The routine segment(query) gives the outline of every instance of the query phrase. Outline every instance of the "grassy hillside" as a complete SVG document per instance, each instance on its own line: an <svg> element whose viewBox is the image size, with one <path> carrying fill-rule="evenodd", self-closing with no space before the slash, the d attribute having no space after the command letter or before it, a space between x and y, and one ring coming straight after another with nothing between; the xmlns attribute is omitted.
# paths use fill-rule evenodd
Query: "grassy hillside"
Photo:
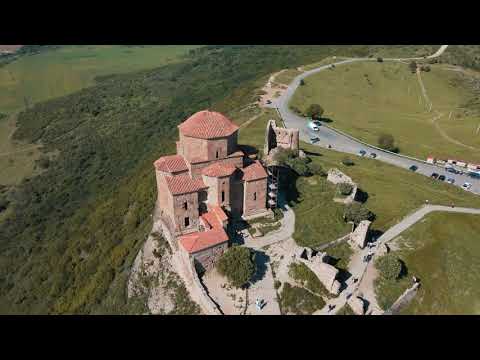
<svg viewBox="0 0 480 360"><path fill-rule="evenodd" d="M427 198L431 204L451 205L452 201L458 206L475 207L480 208L480 198L459 188L445 183L437 182L418 174L370 159L353 157L355 165L347 167L340 162L346 155L337 152L318 148L304 143L303 148L312 153L311 157L314 162L318 162L326 170L335 167L348 175L358 184L366 199L365 205L377 216L371 228L383 232L398 222L407 215L424 204ZM316 176L311 178L298 178L296 188L299 194L298 204L294 204L294 210L296 214L296 228L294 236L297 242L313 247L332 240L348 232L341 218L343 206L333 203L332 199L336 190L327 183L325 178Z"/></svg>
<svg viewBox="0 0 480 360"><path fill-rule="evenodd" d="M177 136L176 126L192 113L205 108L220 110L242 108L255 100L255 91L260 80L281 69L315 61L328 55L334 50L334 46L213 46L197 50L183 62L148 71L105 78L99 84L68 96L40 103L20 114L15 139L33 143L41 141L43 153L55 151L58 155L46 170L37 176L26 179L18 186L2 190L2 197L11 203L0 215L0 313L126 313L144 311L139 304L126 302L125 285L131 263L151 227L151 214L156 196L156 190L152 162L160 155L174 151L174 141ZM349 54L358 54L353 47Z"/></svg>
<svg viewBox="0 0 480 360"><path fill-rule="evenodd" d="M0 68L0 112L9 113L38 102L69 94L89 86L93 85L97 76L130 72L157 67L178 61L190 50L199 47L194 45L134 46L104 45L90 45L88 46L64 46L51 50L20 57L16 60Z"/></svg>
<svg viewBox="0 0 480 360"><path fill-rule="evenodd" d="M331 119L333 126L369 143L377 144L379 135L383 133L390 133L395 137L396 143L402 153L425 159L429 155L444 158L456 158L474 162L480 162L480 134L475 134L480 121L479 111L471 112L479 93L466 85L467 76L448 70L441 66L432 66L430 72L423 72L422 76L429 98L433 104L433 108L441 113L434 124L435 112L427 112L427 104L422 96L416 75L411 72L406 64L369 62L338 66L335 70L318 73L305 80L306 85L299 87L290 104L304 111L311 103L320 103L325 109L325 117Z"/></svg>
<svg viewBox="0 0 480 360"><path fill-rule="evenodd" d="M402 280L390 281L379 279L376 285L377 296L380 303L388 306L394 302L397 298L411 283L411 277L415 276L421 279L422 285L412 303L403 310L402 314L480 314L480 259L480 217L476 215L439 213L429 215L423 220L400 235L394 242L401 248L395 252L405 263L408 273Z"/></svg>

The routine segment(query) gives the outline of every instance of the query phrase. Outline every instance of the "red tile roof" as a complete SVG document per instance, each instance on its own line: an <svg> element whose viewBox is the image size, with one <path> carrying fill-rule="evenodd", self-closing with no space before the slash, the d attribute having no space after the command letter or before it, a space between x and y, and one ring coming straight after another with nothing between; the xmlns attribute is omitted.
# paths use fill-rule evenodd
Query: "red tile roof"
<svg viewBox="0 0 480 360"><path fill-rule="evenodd" d="M204 110L194 114L181 124L178 127L182 134L196 138L209 139L229 136L230 135L239 129L239 127L221 113Z"/></svg>
<svg viewBox="0 0 480 360"><path fill-rule="evenodd" d="M188 168L184 158L180 155L170 155L168 156L164 156L155 161L154 164L155 168L158 170L171 173L174 172L179 172L188 170Z"/></svg>
<svg viewBox="0 0 480 360"><path fill-rule="evenodd" d="M240 170L243 172L242 180L246 181L250 181L255 180L266 178L268 176L264 168L261 163L257 160Z"/></svg>
<svg viewBox="0 0 480 360"><path fill-rule="evenodd" d="M230 176L236 169L235 165L229 164L214 163L202 169L202 174L211 177L221 177Z"/></svg>
<svg viewBox="0 0 480 360"><path fill-rule="evenodd" d="M189 234L179 237L179 242L186 251L191 254L211 247L217 245L227 242L229 238L225 231L222 229L214 229L202 232L197 232Z"/></svg>
<svg viewBox="0 0 480 360"><path fill-rule="evenodd" d="M193 179L186 175L180 175L176 176L165 176L168 188L173 195L183 194L187 193L196 192L200 190L208 188L203 182L201 178L197 179Z"/></svg>
<svg viewBox="0 0 480 360"><path fill-rule="evenodd" d="M208 205L208 212L202 215L201 216L204 221L211 228L217 229L222 228L223 228L223 222L229 219L221 207L217 206Z"/></svg>

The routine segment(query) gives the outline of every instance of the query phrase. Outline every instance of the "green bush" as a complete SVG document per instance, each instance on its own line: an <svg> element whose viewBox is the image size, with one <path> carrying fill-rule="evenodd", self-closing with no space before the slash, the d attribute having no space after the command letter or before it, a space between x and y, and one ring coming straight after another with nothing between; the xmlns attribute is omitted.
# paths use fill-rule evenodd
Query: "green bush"
<svg viewBox="0 0 480 360"><path fill-rule="evenodd" d="M342 160L342 164L346 166L353 166L354 164L353 160L352 160L348 157L344 157Z"/></svg>
<svg viewBox="0 0 480 360"><path fill-rule="evenodd" d="M245 285L251 278L254 274L256 269L253 252L249 248L237 246L228 249L221 257L218 262L217 267L218 270L221 275L226 276L230 284L235 287L239 288Z"/></svg>
<svg viewBox="0 0 480 360"><path fill-rule="evenodd" d="M345 207L344 217L345 221L354 223L357 225L364 220L373 220L374 214L369 210L362 204L358 202L354 202Z"/></svg>
<svg viewBox="0 0 480 360"><path fill-rule="evenodd" d="M305 114L307 117L311 117L313 119L321 119L322 116L324 112L324 109L318 104L311 104L307 109L305 113Z"/></svg>
<svg viewBox="0 0 480 360"><path fill-rule="evenodd" d="M381 134L378 139L378 144L380 148L393 152L398 152L398 149L395 145L395 141L393 135L389 134Z"/></svg>
<svg viewBox="0 0 480 360"><path fill-rule="evenodd" d="M352 185L348 183L340 183L338 187L339 190L341 194L347 196L351 194L353 190L353 185Z"/></svg>
<svg viewBox="0 0 480 360"><path fill-rule="evenodd" d="M401 274L402 270L402 264L400 260L393 254L386 254L378 259L375 263L375 267L380 271L381 276L388 280L394 280L399 278Z"/></svg>
<svg viewBox="0 0 480 360"><path fill-rule="evenodd" d="M307 165L307 166L310 173L314 175L326 176L327 174L321 165L315 162L312 162Z"/></svg>
<svg viewBox="0 0 480 360"><path fill-rule="evenodd" d="M275 280L274 283L274 287L277 291L280 287L281 285L281 283L279 280Z"/></svg>

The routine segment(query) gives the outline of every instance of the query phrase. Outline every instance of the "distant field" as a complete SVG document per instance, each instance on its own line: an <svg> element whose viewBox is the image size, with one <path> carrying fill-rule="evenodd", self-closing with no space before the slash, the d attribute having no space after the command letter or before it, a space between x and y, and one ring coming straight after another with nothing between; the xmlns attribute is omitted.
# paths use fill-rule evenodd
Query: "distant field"
<svg viewBox="0 0 480 360"><path fill-rule="evenodd" d="M93 84L96 76L116 74L157 67L176 61L190 50L199 47L194 45L142 46L93 45L91 46L68 46L35 55L21 57L20 59L0 68L0 113L11 113L24 107L26 103L30 104L72 93Z"/></svg>
<svg viewBox="0 0 480 360"><path fill-rule="evenodd" d="M376 144L381 133L387 132L393 134L402 153L425 159L428 155L461 159L474 162L480 162L480 134L474 133L480 122L480 116L453 116L449 119L449 111L460 114L466 103L475 96L457 80L458 73L444 70L443 66L431 66L431 72L422 72L422 77L429 97L435 109L444 115L437 120L437 125L446 136L439 131L432 121L435 115L426 111L426 105L421 93L416 75L411 73L406 64L367 62L339 66L333 70L326 70L305 79L306 85L299 87L290 104L304 111L311 103L319 103L325 110L325 117L331 119L333 126L369 143Z"/></svg>
<svg viewBox="0 0 480 360"><path fill-rule="evenodd" d="M406 287L411 286L411 277L416 276L421 279L422 286L410 305L403 310L403 314L472 314L480 315L480 215L434 213L429 215L420 222L400 235L396 241L401 250L395 252L405 263L408 270L407 276L402 280L393 282L381 281L377 283L380 300L389 304L393 303Z"/></svg>

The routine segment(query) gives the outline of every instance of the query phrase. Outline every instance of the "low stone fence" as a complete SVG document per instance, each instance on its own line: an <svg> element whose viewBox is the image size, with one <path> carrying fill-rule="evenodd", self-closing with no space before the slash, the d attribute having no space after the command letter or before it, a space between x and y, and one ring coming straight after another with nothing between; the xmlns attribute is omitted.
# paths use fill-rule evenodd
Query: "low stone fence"
<svg viewBox="0 0 480 360"><path fill-rule="evenodd" d="M191 273L193 280L194 285L197 289L200 294L200 301L202 301L202 308L208 310L208 315L223 315L219 307L212 299L201 282L201 281L196 270L193 257L189 257L189 269Z"/></svg>
<svg viewBox="0 0 480 360"><path fill-rule="evenodd" d="M420 285L421 284L417 282L410 288L405 291L395 302L388 310L383 313L383 315L395 315L414 298Z"/></svg>

